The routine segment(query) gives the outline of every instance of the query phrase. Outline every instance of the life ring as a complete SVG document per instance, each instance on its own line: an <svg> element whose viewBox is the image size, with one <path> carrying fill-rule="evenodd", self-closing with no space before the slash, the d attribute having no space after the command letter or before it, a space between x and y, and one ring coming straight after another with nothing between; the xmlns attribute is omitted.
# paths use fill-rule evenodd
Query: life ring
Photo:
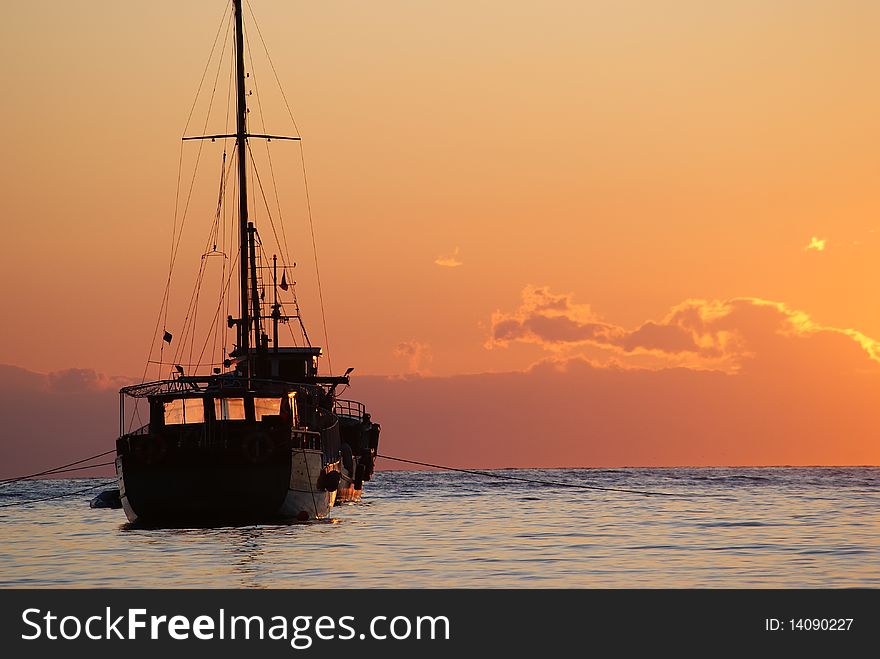
<svg viewBox="0 0 880 659"><path fill-rule="evenodd" d="M266 461L271 457L274 452L274 444L269 436L263 432L256 432L245 437L242 442L242 451L247 459L253 463L261 463Z"/></svg>

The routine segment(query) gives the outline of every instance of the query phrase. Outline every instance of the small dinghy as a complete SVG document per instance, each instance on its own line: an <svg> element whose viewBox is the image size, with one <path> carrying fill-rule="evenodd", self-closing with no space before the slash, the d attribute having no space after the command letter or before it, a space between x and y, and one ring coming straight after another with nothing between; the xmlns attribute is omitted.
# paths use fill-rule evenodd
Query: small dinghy
<svg viewBox="0 0 880 659"><path fill-rule="evenodd" d="M120 493L120 491L117 487L116 489L104 490L96 496L90 501L90 508L103 508L118 509L122 508Z"/></svg>

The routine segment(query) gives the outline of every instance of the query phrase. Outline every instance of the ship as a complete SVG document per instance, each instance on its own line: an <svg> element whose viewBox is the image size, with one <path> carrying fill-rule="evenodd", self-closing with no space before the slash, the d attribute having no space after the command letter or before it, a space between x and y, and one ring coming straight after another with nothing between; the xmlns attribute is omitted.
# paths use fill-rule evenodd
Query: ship
<svg viewBox="0 0 880 659"><path fill-rule="evenodd" d="M234 172L230 236L237 234L226 254L215 245L201 259L216 255L238 264L229 268L228 284L237 273L237 307L224 323L234 343L219 366L194 365L158 361L160 370L168 366L168 376L127 386L119 390L119 428L115 461L121 505L129 522L143 526L232 525L327 519L334 505L359 500L365 483L372 477L381 429L361 402L338 397L337 390L349 386L351 367L343 375L319 374L322 349L310 343L297 302L290 314L278 295L292 288L286 277L289 263L282 263L282 278L278 281L278 255L266 266L262 239L249 210L249 171L253 172L251 140L297 140L301 137L249 132L248 83L250 73L246 68L244 19L241 0L233 0L227 9L231 49L230 81L234 77L235 130L224 134L184 136L184 140L226 141L233 148L228 170L224 146L220 200L230 196L223 183ZM279 325L300 323L304 340L294 345L281 345ZM175 339L166 325L158 326L156 342L163 348ZM271 305L265 299L270 271ZM188 331L194 334L195 320Z"/></svg>

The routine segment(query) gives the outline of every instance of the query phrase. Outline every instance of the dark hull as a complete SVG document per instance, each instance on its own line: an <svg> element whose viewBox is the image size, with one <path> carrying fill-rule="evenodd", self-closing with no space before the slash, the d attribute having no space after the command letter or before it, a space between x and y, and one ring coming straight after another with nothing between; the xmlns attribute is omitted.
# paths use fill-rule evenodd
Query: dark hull
<svg viewBox="0 0 880 659"><path fill-rule="evenodd" d="M187 433L127 436L117 441L117 465L122 503L129 521L146 526L213 525L235 525L321 517L326 515L335 498L321 486L324 473L336 469L339 465L325 465L321 451L294 447L289 437L243 428L220 441L208 442L205 437L185 437Z"/></svg>

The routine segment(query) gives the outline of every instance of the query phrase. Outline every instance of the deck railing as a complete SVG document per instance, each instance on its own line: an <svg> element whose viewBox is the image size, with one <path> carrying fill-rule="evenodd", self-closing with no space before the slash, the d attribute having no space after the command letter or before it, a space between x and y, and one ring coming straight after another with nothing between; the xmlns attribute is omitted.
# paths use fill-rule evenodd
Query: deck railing
<svg viewBox="0 0 880 659"><path fill-rule="evenodd" d="M365 407L363 403L357 401L341 399L337 399L334 404L334 413L337 415L350 417L360 419L362 419L365 413Z"/></svg>
<svg viewBox="0 0 880 659"><path fill-rule="evenodd" d="M173 395L189 395L196 396L208 394L222 394L228 391L248 391L276 392L280 395L287 391L300 391L317 395L320 390L318 385L298 383L290 383L283 381L252 378L249 382L242 378L222 376L207 376L203 377L183 376L178 378L133 385L120 389L120 395L132 398L142 398L150 396Z"/></svg>

